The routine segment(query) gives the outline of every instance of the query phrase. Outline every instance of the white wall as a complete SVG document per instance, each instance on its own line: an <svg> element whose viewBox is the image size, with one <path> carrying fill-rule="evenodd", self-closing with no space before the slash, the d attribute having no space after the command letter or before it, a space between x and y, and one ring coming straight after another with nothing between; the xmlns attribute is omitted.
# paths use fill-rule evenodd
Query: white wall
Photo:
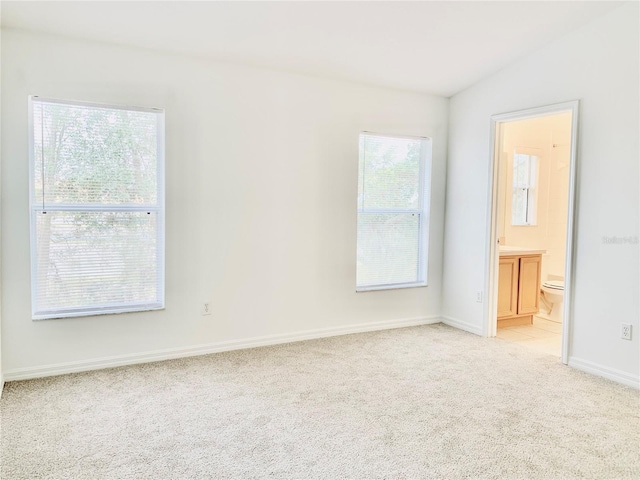
<svg viewBox="0 0 640 480"><path fill-rule="evenodd" d="M504 123L501 127L503 136L500 151L499 195L504 198L499 201L498 220L498 236L504 238L502 245L528 247L547 250L542 257L542 280L564 278L569 183L571 128L571 112L554 115ZM537 177L535 183L535 224L526 226L512 225L513 162L515 152L537 156Z"/></svg>
<svg viewBox="0 0 640 480"><path fill-rule="evenodd" d="M489 131L491 115L577 99L581 100L578 163L577 239L574 320L570 342L570 364L637 385L639 371L639 251L637 243L604 244L603 236L637 237L639 229L639 147L638 143L639 121L639 52L638 3L628 2L605 16L524 58L502 71L452 98L450 104L449 152L447 175L444 276L443 281L443 312L451 321L474 331L482 330L483 305L475 302L475 291L483 289L486 267L490 144ZM620 340L620 322L633 323L634 339L630 341Z"/></svg>
<svg viewBox="0 0 640 480"><path fill-rule="evenodd" d="M4 175L2 179L3 285L2 300L4 372L14 378L28 370L65 362L85 362L92 359L327 328L400 319L423 319L440 313L444 194L448 99L211 62L139 50L7 30L2 32L2 151ZM166 311L32 322L30 315L27 95L166 108L167 162ZM425 135L434 138L429 287L355 294L355 262L358 135L361 130L410 135ZM200 316L200 302L211 299L214 312L209 318Z"/></svg>
<svg viewBox="0 0 640 480"><path fill-rule="evenodd" d="M2 279L0 274L0 395L1 397L4 385L4 378L2 358L2 300L1 296L2 288ZM2 189L1 185L2 171L2 148L1 132L0 135L0 213L1 215L2 197ZM1 83L2 73L2 58L1 54L2 48L2 30L0 27L0 112L1 110L1 89L2 81ZM2 246L1 223L0 221L0 273L2 270L2 261L1 256ZM0 133L2 130L1 116L0 117ZM1 15L1 6L0 8L0 17Z"/></svg>

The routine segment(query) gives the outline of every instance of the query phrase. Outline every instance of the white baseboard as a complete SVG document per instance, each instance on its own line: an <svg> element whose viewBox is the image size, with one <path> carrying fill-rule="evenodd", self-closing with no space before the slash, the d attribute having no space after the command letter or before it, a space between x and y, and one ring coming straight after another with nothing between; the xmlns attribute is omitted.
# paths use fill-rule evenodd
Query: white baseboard
<svg viewBox="0 0 640 480"><path fill-rule="evenodd" d="M436 316L400 319L317 329L283 334L270 335L245 339L197 345L186 347L165 349L139 353L105 357L82 361L70 362L24 368L11 370L4 372L4 380L9 381L23 380L71 373L166 360L185 357L202 355L227 351L245 349L322 338L357 333L429 324L440 323L442 318Z"/></svg>
<svg viewBox="0 0 640 480"><path fill-rule="evenodd" d="M640 389L640 378L629 373L603 366L594 362L574 357L570 357L568 361L568 366L588 373L606 378L613 381L639 389Z"/></svg>
<svg viewBox="0 0 640 480"><path fill-rule="evenodd" d="M0 372L0 397L1 399L4 387L5 381L4 377Z"/></svg>
<svg viewBox="0 0 640 480"><path fill-rule="evenodd" d="M441 316L441 321L445 324L455 328L463 330L477 335L484 336L482 325L478 326L473 324L449 317L445 316Z"/></svg>

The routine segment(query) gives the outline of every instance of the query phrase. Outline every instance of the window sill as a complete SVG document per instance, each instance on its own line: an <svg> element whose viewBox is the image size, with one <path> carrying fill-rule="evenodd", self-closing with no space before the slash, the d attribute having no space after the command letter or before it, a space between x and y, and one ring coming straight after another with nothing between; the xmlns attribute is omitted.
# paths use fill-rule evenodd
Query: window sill
<svg viewBox="0 0 640 480"><path fill-rule="evenodd" d="M32 315L32 320L36 321L54 319L59 319L79 317L86 317L100 315L131 313L149 311L164 310L164 304L149 304L133 306L131 305L124 307L117 308L113 307L109 308L86 309L80 310L74 310L41 312L37 312Z"/></svg>
<svg viewBox="0 0 640 480"><path fill-rule="evenodd" d="M386 285L382 285L364 286L356 287L356 293L371 291L384 290L389 290L410 288L425 287L427 286L427 282L415 282L411 283L396 284Z"/></svg>

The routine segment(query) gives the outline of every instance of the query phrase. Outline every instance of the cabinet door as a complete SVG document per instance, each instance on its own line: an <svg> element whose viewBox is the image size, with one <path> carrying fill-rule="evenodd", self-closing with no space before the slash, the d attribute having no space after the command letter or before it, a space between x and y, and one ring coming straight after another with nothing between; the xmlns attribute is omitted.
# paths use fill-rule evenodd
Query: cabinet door
<svg viewBox="0 0 640 480"><path fill-rule="evenodd" d="M502 257L499 262L498 297L497 318L511 317L517 315L518 276L519 266L518 257Z"/></svg>
<svg viewBox="0 0 640 480"><path fill-rule="evenodd" d="M539 303L541 272L541 255L529 257L520 257L519 276L518 307L518 314L534 314L539 312Z"/></svg>

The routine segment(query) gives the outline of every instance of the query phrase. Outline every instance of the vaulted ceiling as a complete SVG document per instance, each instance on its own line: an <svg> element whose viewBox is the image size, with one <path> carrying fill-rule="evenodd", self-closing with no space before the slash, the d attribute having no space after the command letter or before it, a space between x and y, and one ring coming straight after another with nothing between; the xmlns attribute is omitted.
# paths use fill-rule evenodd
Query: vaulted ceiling
<svg viewBox="0 0 640 480"><path fill-rule="evenodd" d="M2 26L46 32L79 38L141 47L189 55L407 90L450 96L503 68L520 57L618 7L623 2L539 2L432 1L428 2L240 2L28 2L2 1Z"/></svg>

